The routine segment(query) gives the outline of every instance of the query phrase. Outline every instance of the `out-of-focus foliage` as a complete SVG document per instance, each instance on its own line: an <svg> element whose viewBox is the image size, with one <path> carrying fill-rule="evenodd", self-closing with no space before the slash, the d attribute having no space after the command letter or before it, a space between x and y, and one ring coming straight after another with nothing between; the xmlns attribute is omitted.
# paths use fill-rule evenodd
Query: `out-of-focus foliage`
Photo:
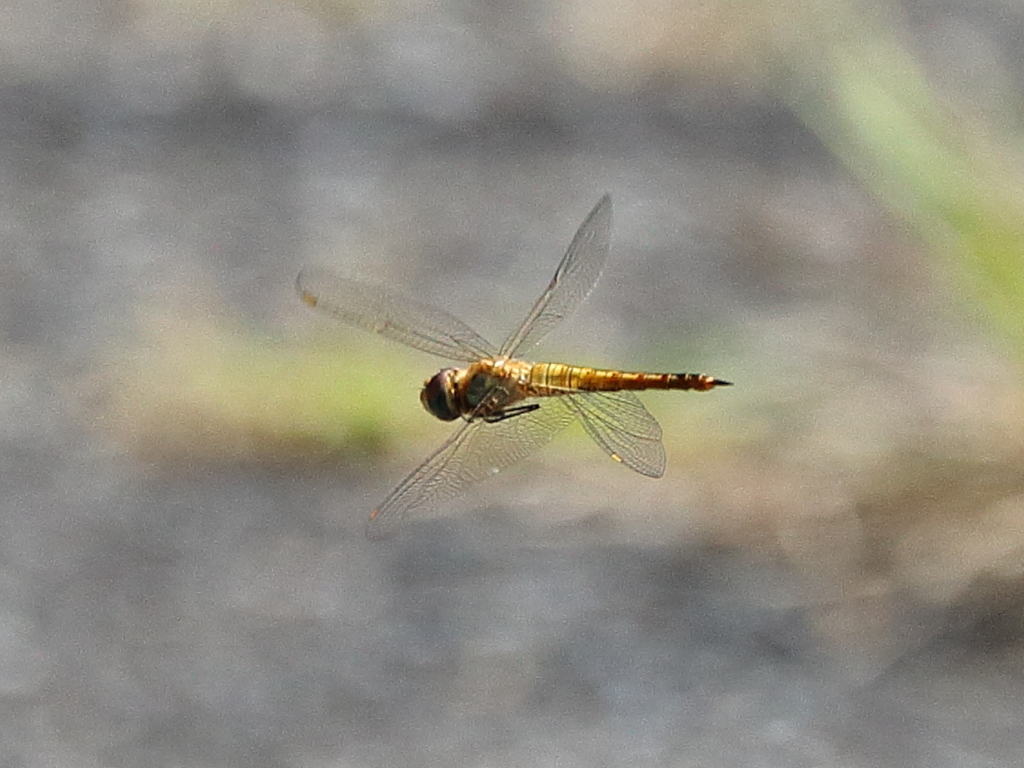
<svg viewBox="0 0 1024 768"><path fill-rule="evenodd" d="M146 316L141 338L87 381L88 417L140 456L158 462L216 465L243 462L286 462L298 454L305 462L318 455L345 463L382 452L398 437L415 437L426 420L403 419L392 411L396 402L419 408L415 401L417 372L406 356L391 350L368 349L369 343L288 345L252 335L225 323L215 324L197 317L186 318L179 315Z"/></svg>
<svg viewBox="0 0 1024 768"><path fill-rule="evenodd" d="M907 44L900 40L889 16L871 17L856 5L838 11L812 49L821 55L804 60L812 69L793 73L794 108L819 137L895 214L909 220L935 255L944 259L954 282L961 287L965 303L973 307L1024 357L1024 191L1018 174L1008 171L1019 164L1019 113L1012 124L996 124L963 108L963 95L949 97L935 89ZM1019 99L1007 87L1006 104L1019 106Z"/></svg>

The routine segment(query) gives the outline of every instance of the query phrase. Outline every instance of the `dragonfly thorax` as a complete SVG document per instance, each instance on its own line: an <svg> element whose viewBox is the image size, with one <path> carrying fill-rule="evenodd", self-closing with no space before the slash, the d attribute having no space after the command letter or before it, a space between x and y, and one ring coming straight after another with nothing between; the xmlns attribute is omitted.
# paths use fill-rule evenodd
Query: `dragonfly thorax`
<svg viewBox="0 0 1024 768"><path fill-rule="evenodd" d="M440 371L424 383L420 396L421 402L426 410L438 419L445 421L451 421L457 419L461 414L455 401L456 395L453 377L458 373L458 369L448 368Z"/></svg>
<svg viewBox="0 0 1024 768"><path fill-rule="evenodd" d="M531 364L507 358L481 359L465 368L445 368L424 383L420 398L426 410L439 419L449 421L462 417L468 420L482 419L489 420L503 413L506 408L523 397L521 387L528 380Z"/></svg>

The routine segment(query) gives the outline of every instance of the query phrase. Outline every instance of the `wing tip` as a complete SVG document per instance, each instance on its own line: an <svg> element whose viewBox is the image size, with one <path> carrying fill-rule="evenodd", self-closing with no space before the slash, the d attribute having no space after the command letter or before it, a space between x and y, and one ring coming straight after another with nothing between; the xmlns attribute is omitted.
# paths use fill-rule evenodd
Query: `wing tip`
<svg viewBox="0 0 1024 768"><path fill-rule="evenodd" d="M364 531L366 539L373 541L380 541L391 537L395 532L395 526L387 524L387 517L380 517L381 508L377 508L372 511L367 519Z"/></svg>
<svg viewBox="0 0 1024 768"><path fill-rule="evenodd" d="M318 303L318 297L309 291L307 287L311 270L308 266L300 270L296 276L294 284L297 293L301 301L311 307L316 307Z"/></svg>

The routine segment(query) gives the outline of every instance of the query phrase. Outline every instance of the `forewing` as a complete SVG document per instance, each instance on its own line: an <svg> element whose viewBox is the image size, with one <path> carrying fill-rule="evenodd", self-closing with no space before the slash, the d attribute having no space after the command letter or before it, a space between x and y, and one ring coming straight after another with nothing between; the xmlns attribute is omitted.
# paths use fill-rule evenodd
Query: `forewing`
<svg viewBox="0 0 1024 768"><path fill-rule="evenodd" d="M560 321L573 312L592 290L604 266L609 248L612 209L610 195L605 194L580 226L557 269L551 282L518 329L502 345L500 355L515 357L539 341Z"/></svg>
<svg viewBox="0 0 1024 768"><path fill-rule="evenodd" d="M473 485L501 471L545 444L559 431L572 422L577 415L560 397L521 401L516 405L540 404L538 409L490 424L480 419L463 423L439 449L402 481L371 515L365 534L372 539L384 538L394 533L403 521L437 508L460 494Z"/></svg>
<svg viewBox="0 0 1024 768"><path fill-rule="evenodd" d="M452 360L472 361L493 356L493 346L460 320L439 309L392 292L380 286L342 277L320 267L309 267L300 272L296 281L297 292L305 303L346 323L429 353Z"/></svg>
<svg viewBox="0 0 1024 768"><path fill-rule="evenodd" d="M665 467L665 456L660 425L645 407L635 393L628 391L613 392L576 392L562 396L579 417L586 431L605 452L631 469L650 477L662 477Z"/></svg>

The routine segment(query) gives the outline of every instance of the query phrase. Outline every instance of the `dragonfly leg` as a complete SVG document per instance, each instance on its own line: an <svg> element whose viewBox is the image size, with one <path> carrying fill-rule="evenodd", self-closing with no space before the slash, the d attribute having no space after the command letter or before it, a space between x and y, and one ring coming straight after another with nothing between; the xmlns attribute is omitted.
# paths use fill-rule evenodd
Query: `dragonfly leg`
<svg viewBox="0 0 1024 768"><path fill-rule="evenodd" d="M534 411L540 407L539 403L534 403L508 408L495 414L484 416L483 419L486 423L496 423L504 420L510 418Z"/></svg>

